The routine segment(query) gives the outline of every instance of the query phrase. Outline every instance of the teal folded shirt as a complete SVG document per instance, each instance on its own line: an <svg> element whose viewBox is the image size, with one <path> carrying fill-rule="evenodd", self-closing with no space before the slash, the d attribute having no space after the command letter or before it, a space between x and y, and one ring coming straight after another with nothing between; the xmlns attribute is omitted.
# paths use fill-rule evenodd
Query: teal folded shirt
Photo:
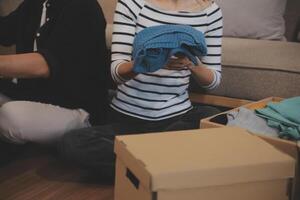
<svg viewBox="0 0 300 200"><path fill-rule="evenodd" d="M256 114L261 117L266 119L270 127L277 128L279 131L279 136L285 138L296 140L300 140L300 97L293 97L295 98L286 99L279 103L269 103L266 108L256 110Z"/></svg>

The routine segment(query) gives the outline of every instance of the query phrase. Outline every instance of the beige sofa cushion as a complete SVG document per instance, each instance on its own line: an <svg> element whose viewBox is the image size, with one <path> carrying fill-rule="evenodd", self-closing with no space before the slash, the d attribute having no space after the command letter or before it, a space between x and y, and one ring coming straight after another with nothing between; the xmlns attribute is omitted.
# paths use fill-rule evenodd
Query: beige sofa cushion
<svg viewBox="0 0 300 200"><path fill-rule="evenodd" d="M283 16L284 16L287 0L221 0L215 0L221 8L223 13L224 23L224 36L230 37L247 38L257 39L280 40L284 40L285 28L285 24Z"/></svg>
<svg viewBox="0 0 300 200"><path fill-rule="evenodd" d="M251 67L251 68L255 67L261 69L275 69L279 70L296 72L300 72L300 44L291 42L286 42L254 40L248 39L228 38L224 38L223 43L223 65L234 66Z"/></svg>
<svg viewBox="0 0 300 200"><path fill-rule="evenodd" d="M287 97L296 96L300 96L300 44L298 43L271 41L266 41L245 39L229 38L224 38L223 47L223 55L222 62L223 66L222 77L222 82L219 88L211 93L218 95L252 100L256 100L271 96Z"/></svg>

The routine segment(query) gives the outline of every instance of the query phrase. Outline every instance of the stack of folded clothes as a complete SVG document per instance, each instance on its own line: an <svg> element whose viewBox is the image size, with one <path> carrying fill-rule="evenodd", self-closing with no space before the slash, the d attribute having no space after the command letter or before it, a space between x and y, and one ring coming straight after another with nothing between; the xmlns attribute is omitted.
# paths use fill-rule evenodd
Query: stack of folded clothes
<svg viewBox="0 0 300 200"><path fill-rule="evenodd" d="M300 97L293 97L295 98L286 99L279 103L269 103L266 108L256 110L256 114L261 117L267 120L267 122L268 126L273 127L279 130L279 137L297 140L300 140Z"/></svg>
<svg viewBox="0 0 300 200"><path fill-rule="evenodd" d="M292 140L300 140L300 97L295 97L288 99L284 100L279 103L275 103L271 102L266 107L262 109L258 109L254 111L246 108L240 108L239 111L233 111L228 113L227 116L228 121L227 125L232 126L237 126L248 129L249 131L273 137L278 137L287 139Z"/></svg>

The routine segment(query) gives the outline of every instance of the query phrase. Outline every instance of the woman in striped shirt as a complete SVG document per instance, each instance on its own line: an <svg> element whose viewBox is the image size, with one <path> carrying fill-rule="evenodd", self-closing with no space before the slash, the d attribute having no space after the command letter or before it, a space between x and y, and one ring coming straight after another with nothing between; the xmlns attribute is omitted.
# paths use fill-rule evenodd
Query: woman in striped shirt
<svg viewBox="0 0 300 200"><path fill-rule="evenodd" d="M111 69L112 77L118 85L117 92L111 103L110 120L112 124L84 129L71 132L65 135L59 145L59 151L64 159L80 165L100 175L113 179L114 169L114 158L113 147L115 135L176 130L198 128L200 118L215 114L215 110L203 106L198 109L193 109L188 94L188 89L190 76L194 77L201 87L209 90L218 86L221 78L221 51L222 29L222 14L219 7L213 2L208 0L119 0L117 6L115 14L112 47L112 60ZM150 73L134 74L133 69L134 60L132 58L133 42L136 34L145 28L164 24L176 24L189 25L204 33L207 46L207 55L200 58L201 64L194 67L191 61L184 57L169 60L168 64L163 69Z"/></svg>
<svg viewBox="0 0 300 200"><path fill-rule="evenodd" d="M196 80L200 86L206 89L213 89L219 85L221 77L221 52L222 30L222 14L220 8L213 2L209 0L147 0L119 0L115 11L113 37L112 42L112 60L111 71L113 79L118 85L117 93L112 101L111 106L116 113L112 115L114 119L121 117L123 121L139 121L147 124L149 121L163 122L161 121L174 118L177 119L183 117L192 110L192 106L188 96L188 87L191 74ZM168 63L164 68L152 73L135 74L132 70L134 61L132 57L133 43L135 35L145 28L158 25L165 25L168 24L179 24L188 25L204 33L208 51L207 55L200 58L201 64L194 66L190 60L185 57L177 59L170 59Z"/></svg>

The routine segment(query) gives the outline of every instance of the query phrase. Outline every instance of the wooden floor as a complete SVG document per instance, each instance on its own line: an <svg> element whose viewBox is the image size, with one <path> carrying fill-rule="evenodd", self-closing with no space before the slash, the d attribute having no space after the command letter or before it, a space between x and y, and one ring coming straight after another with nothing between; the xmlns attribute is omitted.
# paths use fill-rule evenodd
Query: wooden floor
<svg viewBox="0 0 300 200"><path fill-rule="evenodd" d="M48 152L29 152L16 160L0 168L0 200L113 200L113 186L107 184L99 183L99 180L96 181L91 179L90 175L78 169L74 169L73 167L67 166L58 161L55 157Z"/></svg>

